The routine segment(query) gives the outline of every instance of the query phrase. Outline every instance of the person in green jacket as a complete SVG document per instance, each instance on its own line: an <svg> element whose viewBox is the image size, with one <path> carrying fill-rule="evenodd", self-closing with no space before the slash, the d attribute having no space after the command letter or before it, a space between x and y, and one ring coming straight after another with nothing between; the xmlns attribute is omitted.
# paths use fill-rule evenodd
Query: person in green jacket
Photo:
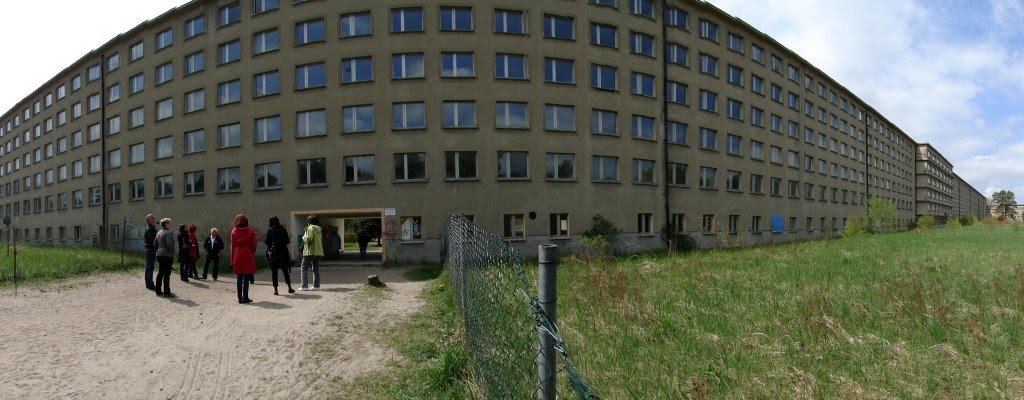
<svg viewBox="0 0 1024 400"><path fill-rule="evenodd" d="M302 237L303 249L303 255L300 270L300 291L317 290L320 288L320 258L324 255L322 239L322 231L316 215L309 215L307 218L307 226ZM313 284L311 289L308 285L307 272L312 268L313 278Z"/></svg>

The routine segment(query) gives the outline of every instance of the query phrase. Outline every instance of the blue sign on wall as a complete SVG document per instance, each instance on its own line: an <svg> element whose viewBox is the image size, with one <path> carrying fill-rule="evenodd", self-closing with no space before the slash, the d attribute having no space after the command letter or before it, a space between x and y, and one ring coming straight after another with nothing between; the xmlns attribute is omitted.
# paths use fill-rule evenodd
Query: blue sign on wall
<svg viewBox="0 0 1024 400"><path fill-rule="evenodd" d="M773 233L780 233L784 231L784 221L783 216L773 215L771 223L771 228Z"/></svg>

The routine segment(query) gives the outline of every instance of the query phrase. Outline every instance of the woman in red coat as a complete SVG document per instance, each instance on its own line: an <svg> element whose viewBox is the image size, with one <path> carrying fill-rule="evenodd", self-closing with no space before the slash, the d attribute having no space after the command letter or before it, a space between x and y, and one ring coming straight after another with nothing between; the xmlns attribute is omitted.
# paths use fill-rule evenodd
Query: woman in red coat
<svg viewBox="0 0 1024 400"><path fill-rule="evenodd" d="M257 243L257 236L254 228L249 225L247 218L244 214L239 214L235 217L234 226L231 232L230 238L232 270L236 277L236 285L239 303L243 304L253 302L248 296L249 283L255 272L255 254Z"/></svg>
<svg viewBox="0 0 1024 400"><path fill-rule="evenodd" d="M190 277L198 280L200 278L197 273L196 262L199 258L198 249L198 242L195 233L197 228L195 224L190 224L187 229L187 239L189 240L190 244L189 250L191 259L189 275Z"/></svg>

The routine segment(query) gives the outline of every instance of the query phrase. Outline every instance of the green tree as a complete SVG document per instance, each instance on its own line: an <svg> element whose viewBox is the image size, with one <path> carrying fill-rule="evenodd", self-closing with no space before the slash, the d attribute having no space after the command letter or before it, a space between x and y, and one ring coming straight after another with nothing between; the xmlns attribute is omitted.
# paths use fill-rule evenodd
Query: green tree
<svg viewBox="0 0 1024 400"><path fill-rule="evenodd" d="M1012 191L1006 190L1002 190L993 194L993 202L996 206L996 213L1004 219L1015 219L1016 215L1016 206L1015 195Z"/></svg>
<svg viewBox="0 0 1024 400"><path fill-rule="evenodd" d="M870 233L874 233L887 232L893 229L895 225L896 207L890 200L876 196L872 196L869 198L867 211L864 218L864 228Z"/></svg>

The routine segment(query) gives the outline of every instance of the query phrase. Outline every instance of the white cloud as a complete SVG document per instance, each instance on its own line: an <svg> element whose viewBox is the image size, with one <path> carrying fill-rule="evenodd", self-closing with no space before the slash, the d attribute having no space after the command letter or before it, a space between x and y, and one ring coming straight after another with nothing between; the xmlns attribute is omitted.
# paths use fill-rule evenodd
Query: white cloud
<svg viewBox="0 0 1024 400"><path fill-rule="evenodd" d="M865 0L854 2L809 2L797 0L714 0L713 4L746 21L796 52L861 98L918 141L931 143L952 162L957 173L978 189L1022 187L1024 148L1024 123L1015 113L1024 100L1024 56L1013 41L1024 33L1019 23L1024 15L1024 3L1020 0L990 0L989 4L963 0L931 1L909 1Z"/></svg>

